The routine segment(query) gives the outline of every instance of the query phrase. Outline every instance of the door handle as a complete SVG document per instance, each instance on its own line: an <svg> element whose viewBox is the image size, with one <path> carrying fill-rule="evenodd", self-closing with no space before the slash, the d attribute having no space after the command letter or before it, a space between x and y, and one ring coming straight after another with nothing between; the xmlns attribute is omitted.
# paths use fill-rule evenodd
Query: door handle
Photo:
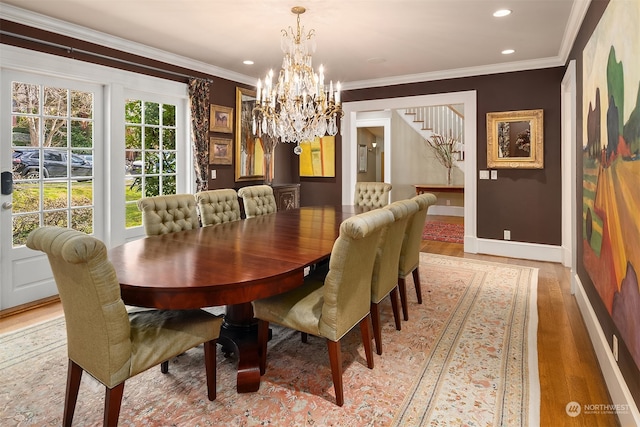
<svg viewBox="0 0 640 427"><path fill-rule="evenodd" d="M9 210L12 209L12 203L10 202L5 202L2 204L2 208L5 210Z"/></svg>

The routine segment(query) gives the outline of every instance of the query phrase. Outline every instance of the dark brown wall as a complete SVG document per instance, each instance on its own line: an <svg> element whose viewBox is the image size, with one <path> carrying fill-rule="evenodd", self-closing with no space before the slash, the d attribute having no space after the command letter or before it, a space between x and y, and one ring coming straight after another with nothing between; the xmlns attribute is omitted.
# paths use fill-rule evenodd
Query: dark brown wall
<svg viewBox="0 0 640 427"><path fill-rule="evenodd" d="M502 239L504 229L511 229L511 239L515 241L555 245L561 245L561 169L560 165L561 143L560 85L564 72L563 67L543 69L410 84L386 87L346 91L343 96L344 102L476 90L477 94L477 170L487 169L486 142L486 113L493 112L536 109L544 109L544 170L498 170L498 180L477 180L477 229L479 238Z"/></svg>

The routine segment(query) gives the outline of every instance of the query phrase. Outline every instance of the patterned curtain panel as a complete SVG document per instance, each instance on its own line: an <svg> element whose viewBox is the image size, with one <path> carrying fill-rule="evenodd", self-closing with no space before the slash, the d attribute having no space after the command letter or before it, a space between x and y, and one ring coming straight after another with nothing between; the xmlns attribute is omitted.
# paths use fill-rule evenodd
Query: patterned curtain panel
<svg viewBox="0 0 640 427"><path fill-rule="evenodd" d="M191 78L189 81L189 93L191 109L191 131L194 144L194 166L196 174L196 191L208 190L208 163L209 155L208 151L209 111L209 98L210 92L209 81L203 79Z"/></svg>

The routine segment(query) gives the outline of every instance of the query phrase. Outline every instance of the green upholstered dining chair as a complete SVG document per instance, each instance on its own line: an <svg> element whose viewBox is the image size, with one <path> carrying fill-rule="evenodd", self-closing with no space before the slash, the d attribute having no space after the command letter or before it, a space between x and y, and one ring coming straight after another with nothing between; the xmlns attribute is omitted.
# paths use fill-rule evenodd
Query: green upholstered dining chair
<svg viewBox="0 0 640 427"><path fill-rule="evenodd" d="M381 182L356 182L354 200L354 205L362 207L379 208L389 204L389 194L392 188L392 184Z"/></svg>
<svg viewBox="0 0 640 427"><path fill-rule="evenodd" d="M418 303L422 305L422 296L419 272L420 252L423 231L429 206L435 204L437 200L436 196L430 193L423 193L412 198L419 206L418 211L411 216L408 222L400 254L399 263L398 276L399 280L398 284L402 306L404 321L408 320L408 312L406 290L405 279L407 275L412 274L416 291Z"/></svg>
<svg viewBox="0 0 640 427"><path fill-rule="evenodd" d="M395 220L384 229L381 238L380 246L377 252L373 270L371 293L371 314L377 354L382 355L382 346L380 316L379 305L386 296L390 296L396 329L401 331L401 325L398 301L398 269L400 253L408 220L418 209L417 203L411 200L402 200L391 203L383 208L392 211Z"/></svg>
<svg viewBox="0 0 640 427"><path fill-rule="evenodd" d="M236 191L232 189L217 189L195 193L195 199L200 215L200 220L203 227L239 220L241 219L241 214L238 199L238 195Z"/></svg>
<svg viewBox="0 0 640 427"><path fill-rule="evenodd" d="M57 227L42 227L31 232L27 240L27 247L47 253L62 304L66 323L68 356L69 360L63 420L63 425L68 427L72 424L82 373L86 371L105 386L104 426L117 425L126 380L166 360L204 343L204 356L209 401L216 399L216 344L222 322L220 318L202 310L163 311L147 309L128 313L120 293L120 287L114 268L107 256L107 249L102 241L78 231Z"/></svg>
<svg viewBox="0 0 640 427"><path fill-rule="evenodd" d="M342 378L342 357L340 345L341 338L356 326L360 326L368 367L372 369L374 364L370 336L370 308L371 280L376 251L383 228L394 220L393 215L389 210L378 209L348 218L341 223L339 235L335 242L330 256L329 267L326 277L313 275L307 276L303 285L286 293L253 301L254 314L258 320L258 337L260 352L260 370L262 375L266 372L267 346L270 322L316 336L326 338L337 405L342 406L344 402Z"/></svg>
<svg viewBox="0 0 640 427"><path fill-rule="evenodd" d="M254 186L249 186L239 189L238 194L242 199L246 218L251 218L257 216L273 213L277 211L277 207L272 187L268 185L256 185Z"/></svg>
<svg viewBox="0 0 640 427"><path fill-rule="evenodd" d="M142 214L142 220L145 232L147 236L161 235L178 231L194 229L200 227L195 198L193 194L175 194L173 195L165 195L143 198L138 201L137 205Z"/></svg>

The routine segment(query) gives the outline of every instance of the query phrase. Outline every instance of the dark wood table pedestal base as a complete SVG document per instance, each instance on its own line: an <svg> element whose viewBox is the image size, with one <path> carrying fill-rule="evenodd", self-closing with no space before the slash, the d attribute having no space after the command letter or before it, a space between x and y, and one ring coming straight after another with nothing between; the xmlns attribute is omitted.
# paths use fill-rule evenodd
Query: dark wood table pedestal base
<svg viewBox="0 0 640 427"><path fill-rule="evenodd" d="M237 393L243 393L259 391L260 383L259 354L257 322L253 317L253 311L251 303L243 303L245 304L229 305L226 308L226 312L218 341L222 347L222 351L227 358L232 352L238 357L237 377Z"/></svg>

